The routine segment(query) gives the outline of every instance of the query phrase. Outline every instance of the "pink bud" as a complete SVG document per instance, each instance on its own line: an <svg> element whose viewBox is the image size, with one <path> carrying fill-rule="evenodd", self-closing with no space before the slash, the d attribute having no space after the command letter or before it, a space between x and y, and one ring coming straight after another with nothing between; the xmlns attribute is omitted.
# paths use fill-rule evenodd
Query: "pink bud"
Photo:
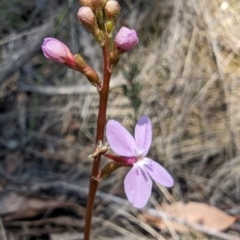
<svg viewBox="0 0 240 240"><path fill-rule="evenodd" d="M97 27L97 21L95 16L91 8L89 7L81 7L80 9L79 7L78 14L77 13L79 20L81 20L84 25L91 30L92 29L96 27Z"/></svg>
<svg viewBox="0 0 240 240"><path fill-rule="evenodd" d="M115 38L115 41L118 48L124 51L129 51L136 46L139 41L135 30L131 30L125 27L122 27L117 34Z"/></svg>
<svg viewBox="0 0 240 240"><path fill-rule="evenodd" d="M45 57L57 62L62 63L69 64L67 65L74 66L75 64L75 62L73 54L71 53L69 49L65 44L54 38L45 38L42 46L42 50L45 56Z"/></svg>

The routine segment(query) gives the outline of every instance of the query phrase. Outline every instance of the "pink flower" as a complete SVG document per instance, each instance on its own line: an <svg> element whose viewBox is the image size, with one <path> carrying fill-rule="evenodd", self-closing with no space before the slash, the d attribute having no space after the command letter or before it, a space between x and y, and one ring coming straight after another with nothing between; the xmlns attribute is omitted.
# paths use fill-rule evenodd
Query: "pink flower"
<svg viewBox="0 0 240 240"><path fill-rule="evenodd" d="M45 38L42 46L42 50L45 56L45 57L60 63L66 63L66 64L74 66L75 64L74 56L73 55L65 44L58 40L54 38Z"/></svg>
<svg viewBox="0 0 240 240"><path fill-rule="evenodd" d="M152 128L151 123L149 118L143 115L138 121L135 127L135 133L134 137L118 122L114 120L109 120L106 126L106 134L108 142L112 150L118 155L129 159L136 158L132 168L127 174L124 181L124 188L128 199L133 206L137 208L141 208L146 205L151 194L152 186L152 180L166 187L172 187L174 183L173 179L169 173L159 164L151 159L146 157L152 141Z"/></svg>
<svg viewBox="0 0 240 240"><path fill-rule="evenodd" d="M118 48L125 51L129 51L135 47L139 41L135 30L131 30L125 27L122 27L117 34L115 38L115 41Z"/></svg>

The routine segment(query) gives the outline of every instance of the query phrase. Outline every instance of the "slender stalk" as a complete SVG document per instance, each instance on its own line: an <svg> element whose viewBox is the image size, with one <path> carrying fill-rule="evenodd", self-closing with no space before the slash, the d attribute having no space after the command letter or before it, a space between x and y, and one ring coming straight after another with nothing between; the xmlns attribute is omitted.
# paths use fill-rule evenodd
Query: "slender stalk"
<svg viewBox="0 0 240 240"><path fill-rule="evenodd" d="M111 73L109 70L110 68L108 60L109 56L109 42L107 39L103 48L104 70L103 84L101 89L99 89L99 107L97 123L97 127L96 144L98 144L98 142L103 140L104 136L104 132L106 121L106 114L108 97L109 89L109 85L110 81ZM90 238L91 224L95 197L98 186L98 181L94 180L94 177L97 177L99 172L99 168L101 160L101 155L97 155L94 159L92 167L91 177L89 185L89 192L85 219L84 240L89 240Z"/></svg>

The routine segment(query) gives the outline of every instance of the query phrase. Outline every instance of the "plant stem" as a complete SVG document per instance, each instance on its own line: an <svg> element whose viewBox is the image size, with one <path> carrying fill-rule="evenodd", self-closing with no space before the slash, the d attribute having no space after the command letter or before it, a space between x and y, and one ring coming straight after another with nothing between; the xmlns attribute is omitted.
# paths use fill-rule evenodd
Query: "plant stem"
<svg viewBox="0 0 240 240"><path fill-rule="evenodd" d="M110 78L111 76L110 68L108 60L109 56L109 42L107 38L106 37L106 41L103 47L104 70L103 84L101 89L99 89L99 107L97 123L97 128L96 143L97 145L99 141L103 141L104 136L104 132L106 121L106 114L108 97L109 89ZM90 238L91 224L95 197L98 186L98 181L94 180L94 177L97 177L99 172L99 168L101 160L101 155L97 155L94 159L92 167L91 177L89 185L89 192L85 219L84 240L89 240Z"/></svg>

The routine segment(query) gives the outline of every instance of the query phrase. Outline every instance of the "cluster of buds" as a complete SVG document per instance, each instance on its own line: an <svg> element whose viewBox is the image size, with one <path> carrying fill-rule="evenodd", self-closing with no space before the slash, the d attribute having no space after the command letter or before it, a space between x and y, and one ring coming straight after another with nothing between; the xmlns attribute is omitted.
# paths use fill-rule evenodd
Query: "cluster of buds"
<svg viewBox="0 0 240 240"><path fill-rule="evenodd" d="M104 34L105 32L110 39L114 30L115 26L116 19L119 13L121 8L117 1L113 0L80 0L80 2L82 6L79 10L78 13L78 17L79 19L87 28L92 33L96 40L102 44L103 44L104 40Z"/></svg>
<svg viewBox="0 0 240 240"><path fill-rule="evenodd" d="M78 18L86 28L90 31L97 42L104 48L106 41L113 38L113 32L115 28L116 22L117 17L121 9L119 3L115 0L79 0L82 6L78 11ZM65 44L54 38L45 38L42 46L42 50L45 56L50 59L63 64L70 68L80 72L84 74L92 85L101 88L101 83L98 75L84 60L79 54L73 54ZM110 67L118 62L121 55L126 52L129 51L136 46L138 42L138 38L136 32L132 30L125 27L122 27L116 35L114 40L114 44L108 44L109 60Z"/></svg>
<svg viewBox="0 0 240 240"><path fill-rule="evenodd" d="M105 36L112 39L113 30L114 32L117 17L119 14L121 9L119 3L115 0L79 0L82 5L78 12L78 18L82 23L93 35L98 42L103 45L104 44ZM125 27L122 27L115 37L114 46L112 52L112 58L114 59L119 58L119 54L129 51L136 46L138 42L138 38L135 30L132 30Z"/></svg>

